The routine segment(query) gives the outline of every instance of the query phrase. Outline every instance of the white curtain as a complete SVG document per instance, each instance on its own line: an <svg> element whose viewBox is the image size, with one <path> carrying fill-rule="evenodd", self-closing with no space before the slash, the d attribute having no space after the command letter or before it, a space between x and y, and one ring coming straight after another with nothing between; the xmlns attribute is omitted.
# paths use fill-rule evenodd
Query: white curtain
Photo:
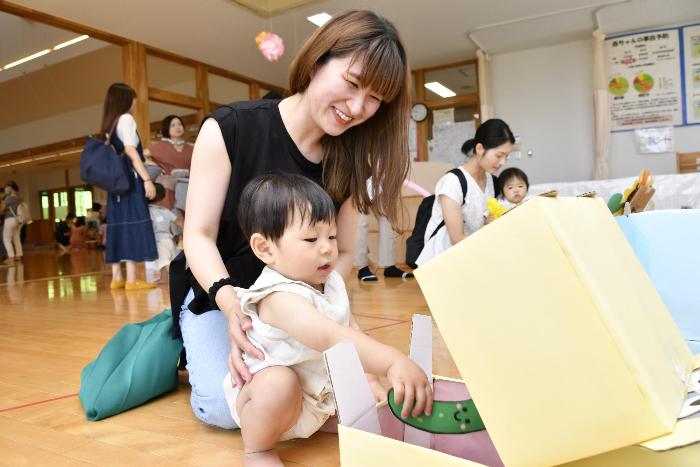
<svg viewBox="0 0 700 467"><path fill-rule="evenodd" d="M480 105L480 120L483 122L493 117L494 117L494 112L491 88L491 59L482 49L477 49L476 53L478 62L478 82Z"/></svg>
<svg viewBox="0 0 700 467"><path fill-rule="evenodd" d="M594 127L594 153L593 178L599 180L608 178L609 174L608 158L611 135L611 96L607 88L606 59L604 45L605 35L599 30L594 30L593 35L593 105Z"/></svg>

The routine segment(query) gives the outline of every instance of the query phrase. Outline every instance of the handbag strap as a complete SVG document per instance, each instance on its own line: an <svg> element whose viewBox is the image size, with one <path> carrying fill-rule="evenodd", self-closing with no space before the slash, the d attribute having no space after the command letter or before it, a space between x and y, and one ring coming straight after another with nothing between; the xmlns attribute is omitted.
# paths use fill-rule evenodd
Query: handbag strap
<svg viewBox="0 0 700 467"><path fill-rule="evenodd" d="M108 146L111 142L111 137L114 132L119 120L121 116L121 115L115 118L110 130L107 134L104 144Z"/></svg>

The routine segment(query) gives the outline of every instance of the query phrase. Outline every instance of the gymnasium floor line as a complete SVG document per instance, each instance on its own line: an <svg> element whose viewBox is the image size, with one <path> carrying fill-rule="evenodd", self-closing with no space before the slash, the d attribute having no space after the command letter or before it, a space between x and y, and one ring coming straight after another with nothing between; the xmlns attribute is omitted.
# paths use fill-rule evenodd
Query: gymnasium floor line
<svg viewBox="0 0 700 467"><path fill-rule="evenodd" d="M78 396L79 392L65 395L43 400L32 402L10 407L0 409L0 413L3 413L25 408L31 407L43 404L65 399ZM398 321L393 323L372 327L367 329L363 329L364 332L368 332L381 329L408 323L408 320L402 320L390 319L393 321ZM373 316L365 315L356 315L367 317L378 318ZM389 319L387 318L379 318L381 319Z"/></svg>
<svg viewBox="0 0 700 467"><path fill-rule="evenodd" d="M0 409L0 413L3 413L25 408L31 407L47 403L65 399L73 397L78 396L79 393L72 393L74 394L69 394L53 398L32 402L2 409Z"/></svg>
<svg viewBox="0 0 700 467"><path fill-rule="evenodd" d="M408 321L407 320L403 320L400 322L392 323L361 330L364 332L368 332L380 329L399 325L408 323Z"/></svg>
<svg viewBox="0 0 700 467"><path fill-rule="evenodd" d="M394 321L402 323L407 321L395 318L388 318L383 316L379 316L367 314L361 314L353 312L353 316L360 317L361 317L384 320L389 321Z"/></svg>

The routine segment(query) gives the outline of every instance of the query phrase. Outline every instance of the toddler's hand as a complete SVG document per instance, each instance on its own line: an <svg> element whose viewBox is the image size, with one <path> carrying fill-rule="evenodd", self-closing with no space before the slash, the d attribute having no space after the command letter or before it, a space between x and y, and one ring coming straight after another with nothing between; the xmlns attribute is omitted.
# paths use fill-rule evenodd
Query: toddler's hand
<svg viewBox="0 0 700 467"><path fill-rule="evenodd" d="M401 415L405 419L410 413L417 418L422 412L429 416L432 410L433 400L432 390L428 378L420 367L407 357L405 357L396 360L390 367L387 373L387 377L394 389L394 396L397 403L403 403L403 407Z"/></svg>

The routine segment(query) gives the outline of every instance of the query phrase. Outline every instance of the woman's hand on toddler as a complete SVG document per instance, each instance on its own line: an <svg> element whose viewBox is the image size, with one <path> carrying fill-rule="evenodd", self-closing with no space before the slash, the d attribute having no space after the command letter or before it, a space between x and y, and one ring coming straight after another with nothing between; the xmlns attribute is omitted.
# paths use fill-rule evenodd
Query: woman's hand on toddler
<svg viewBox="0 0 700 467"><path fill-rule="evenodd" d="M228 333L231 349L228 360L228 367L234 387L242 388L244 384L252 379L252 375L244 361L242 355L244 351L258 359L263 360L264 356L262 352L254 346L247 337L246 333L252 326L252 322L250 318L242 313L240 309L240 302L236 300L231 306L231 309L224 313L228 321Z"/></svg>
<svg viewBox="0 0 700 467"><path fill-rule="evenodd" d="M422 412L429 416L432 410L433 400L432 389L429 381L424 371L415 363L407 357L403 356L403 358L397 359L389 368L387 372L387 376L394 390L396 403L403 403L403 409L401 415L405 419L410 413L417 418Z"/></svg>

